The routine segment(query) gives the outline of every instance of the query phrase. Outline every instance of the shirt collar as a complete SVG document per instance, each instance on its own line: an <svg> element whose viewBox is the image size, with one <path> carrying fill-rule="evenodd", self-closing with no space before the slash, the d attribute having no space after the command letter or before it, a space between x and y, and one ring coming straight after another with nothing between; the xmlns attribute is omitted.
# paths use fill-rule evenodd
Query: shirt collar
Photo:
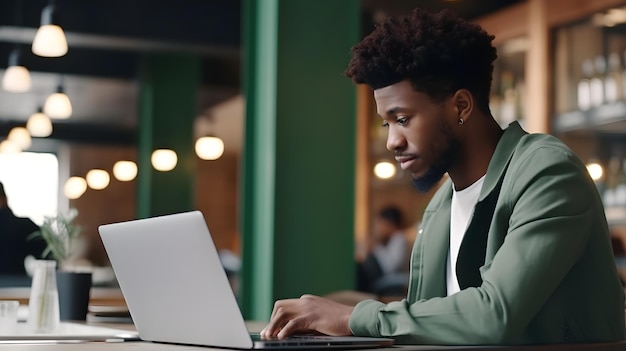
<svg viewBox="0 0 626 351"><path fill-rule="evenodd" d="M484 183L480 194L479 201L483 200L486 196L492 192L503 175L520 139L528 133L522 129L518 122L512 122L505 130L502 136L498 142L489 164Z"/></svg>

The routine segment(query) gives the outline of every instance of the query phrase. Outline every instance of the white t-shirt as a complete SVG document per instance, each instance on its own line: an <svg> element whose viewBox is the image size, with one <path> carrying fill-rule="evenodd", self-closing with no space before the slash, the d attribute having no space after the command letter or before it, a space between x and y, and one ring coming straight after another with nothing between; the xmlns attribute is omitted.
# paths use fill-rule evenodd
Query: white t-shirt
<svg viewBox="0 0 626 351"><path fill-rule="evenodd" d="M460 246L476 204L478 200L485 176L483 176L470 186L460 191L453 190L451 206L450 239L450 243L448 255L446 272L447 288L447 295L450 296L460 290L456 274L456 264Z"/></svg>

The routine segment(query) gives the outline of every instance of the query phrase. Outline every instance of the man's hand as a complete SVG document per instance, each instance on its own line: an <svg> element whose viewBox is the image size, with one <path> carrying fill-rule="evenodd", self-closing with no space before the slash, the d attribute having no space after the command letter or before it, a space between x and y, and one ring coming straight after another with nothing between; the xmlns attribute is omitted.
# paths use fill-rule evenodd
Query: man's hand
<svg viewBox="0 0 626 351"><path fill-rule="evenodd" d="M352 334L349 328L349 319L354 307L338 303L318 296L310 295L304 295L298 299L289 299L276 301L274 307L269 323L260 333L262 338L277 338L281 339L297 333L309 333L313 332L336 336L344 336Z"/></svg>

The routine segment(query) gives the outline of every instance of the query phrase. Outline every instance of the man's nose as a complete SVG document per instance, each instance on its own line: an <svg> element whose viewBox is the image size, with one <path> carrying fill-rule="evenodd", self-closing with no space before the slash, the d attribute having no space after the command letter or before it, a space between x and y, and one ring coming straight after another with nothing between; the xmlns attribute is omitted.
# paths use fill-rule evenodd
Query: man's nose
<svg viewBox="0 0 626 351"><path fill-rule="evenodd" d="M402 134L396 130L397 129L390 126L388 130L387 140L386 147L389 151L395 151L404 147L406 143L406 141Z"/></svg>

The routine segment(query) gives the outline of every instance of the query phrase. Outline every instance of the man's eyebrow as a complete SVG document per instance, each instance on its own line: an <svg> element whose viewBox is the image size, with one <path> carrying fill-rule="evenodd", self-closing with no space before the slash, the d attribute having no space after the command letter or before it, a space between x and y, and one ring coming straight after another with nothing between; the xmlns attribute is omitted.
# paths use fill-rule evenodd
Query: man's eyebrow
<svg viewBox="0 0 626 351"><path fill-rule="evenodd" d="M403 112L407 112L408 110L407 108L399 107L393 107L389 109L384 113L386 117L387 116L392 116L398 113ZM385 116L380 116L383 117Z"/></svg>

